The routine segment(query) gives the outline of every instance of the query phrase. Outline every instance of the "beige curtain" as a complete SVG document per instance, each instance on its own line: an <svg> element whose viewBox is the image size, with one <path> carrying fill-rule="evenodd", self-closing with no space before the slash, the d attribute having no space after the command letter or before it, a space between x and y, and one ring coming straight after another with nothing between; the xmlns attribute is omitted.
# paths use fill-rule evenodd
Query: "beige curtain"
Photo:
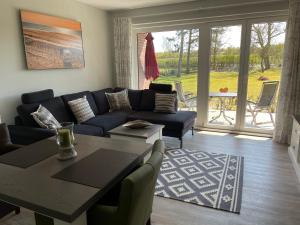
<svg viewBox="0 0 300 225"><path fill-rule="evenodd" d="M296 114L300 114L300 0L290 0L289 9L289 17L288 21L286 41L282 74L279 95L277 110L275 131L274 134L274 140L279 143L289 143L292 129L292 115Z"/></svg>
<svg viewBox="0 0 300 225"><path fill-rule="evenodd" d="M130 18L123 18L117 17L119 18L114 18L114 51L115 61L114 59L115 66L115 70L116 86L121 87L130 88L132 83L132 79L131 75L132 75L131 65L132 61L131 53L132 47L131 49L132 35L132 23Z"/></svg>

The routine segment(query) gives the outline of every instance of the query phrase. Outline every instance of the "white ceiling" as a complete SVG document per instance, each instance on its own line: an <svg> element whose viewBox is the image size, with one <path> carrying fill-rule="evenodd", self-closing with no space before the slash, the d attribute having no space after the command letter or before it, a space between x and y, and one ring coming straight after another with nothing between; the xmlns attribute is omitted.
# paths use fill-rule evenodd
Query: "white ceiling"
<svg viewBox="0 0 300 225"><path fill-rule="evenodd" d="M192 1L194 0L76 0L78 1L87 4L106 10L114 10L131 9L147 7L163 5L178 3Z"/></svg>

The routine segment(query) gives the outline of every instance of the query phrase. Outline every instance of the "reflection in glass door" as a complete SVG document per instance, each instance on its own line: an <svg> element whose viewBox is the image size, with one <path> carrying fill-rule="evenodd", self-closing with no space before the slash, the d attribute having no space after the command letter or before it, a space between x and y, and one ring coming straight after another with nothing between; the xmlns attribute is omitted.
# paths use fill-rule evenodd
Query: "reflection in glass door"
<svg viewBox="0 0 300 225"><path fill-rule="evenodd" d="M237 26L215 27L211 28L211 50L210 63L209 86L209 96L208 119L208 125L211 125L225 127L234 127L236 120L236 116L238 89L239 68L240 58L241 32L242 27L239 25Z"/></svg>
<svg viewBox="0 0 300 225"><path fill-rule="evenodd" d="M246 112L245 117L245 128L264 130L274 130L274 123L276 115L276 109L278 89L280 79L283 55L285 36L286 22L270 22L264 23L252 24L251 31L251 39L249 63L248 85L247 92Z"/></svg>

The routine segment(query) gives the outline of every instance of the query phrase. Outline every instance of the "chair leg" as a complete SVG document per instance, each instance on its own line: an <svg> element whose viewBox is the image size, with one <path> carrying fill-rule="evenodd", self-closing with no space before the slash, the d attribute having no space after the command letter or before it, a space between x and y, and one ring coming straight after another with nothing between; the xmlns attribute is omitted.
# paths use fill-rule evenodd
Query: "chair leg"
<svg viewBox="0 0 300 225"><path fill-rule="evenodd" d="M273 126L275 126L275 122L272 114L269 110L269 113L271 120L273 124Z"/></svg>
<svg viewBox="0 0 300 225"><path fill-rule="evenodd" d="M151 225L151 219L150 217L146 224L147 225Z"/></svg>

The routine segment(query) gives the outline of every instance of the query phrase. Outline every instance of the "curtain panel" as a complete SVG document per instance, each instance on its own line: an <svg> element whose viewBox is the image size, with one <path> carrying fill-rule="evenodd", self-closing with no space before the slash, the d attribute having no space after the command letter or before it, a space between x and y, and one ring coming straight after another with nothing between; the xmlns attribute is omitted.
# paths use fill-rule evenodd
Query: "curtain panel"
<svg viewBox="0 0 300 225"><path fill-rule="evenodd" d="M296 114L300 114L300 0L289 0L289 16L287 28L286 41L284 54L282 74L279 93L276 118L276 123L274 135L274 140L279 143L290 143L290 140L292 128L292 116Z"/></svg>
<svg viewBox="0 0 300 225"><path fill-rule="evenodd" d="M130 18L116 17L118 18L114 18L114 52L115 74L116 84L118 87L131 88L132 80L132 54L131 56L132 48L131 44L132 40L132 23Z"/></svg>

